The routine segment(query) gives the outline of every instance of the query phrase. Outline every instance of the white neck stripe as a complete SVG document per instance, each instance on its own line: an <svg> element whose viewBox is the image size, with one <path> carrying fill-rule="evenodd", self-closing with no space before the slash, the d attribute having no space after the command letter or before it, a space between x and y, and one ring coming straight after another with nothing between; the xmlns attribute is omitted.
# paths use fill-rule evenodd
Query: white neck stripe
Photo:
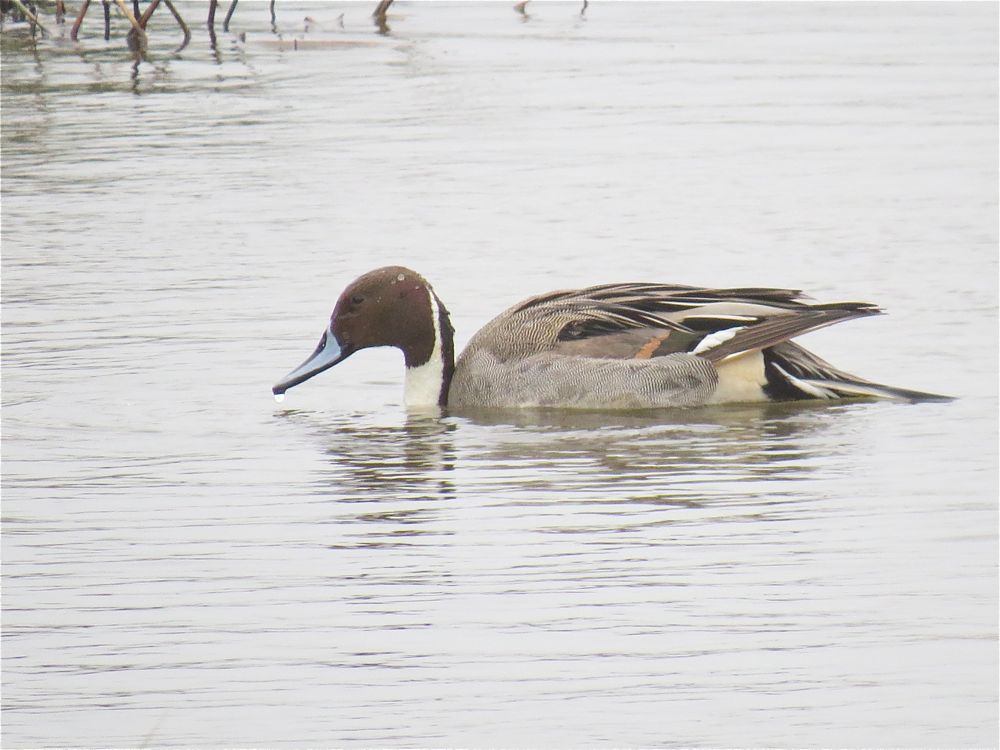
<svg viewBox="0 0 1000 750"><path fill-rule="evenodd" d="M433 291L428 290L434 337L434 346L429 359L422 365L406 368L404 403L409 407L419 407L438 406L444 379L444 367L440 323L440 309Z"/></svg>

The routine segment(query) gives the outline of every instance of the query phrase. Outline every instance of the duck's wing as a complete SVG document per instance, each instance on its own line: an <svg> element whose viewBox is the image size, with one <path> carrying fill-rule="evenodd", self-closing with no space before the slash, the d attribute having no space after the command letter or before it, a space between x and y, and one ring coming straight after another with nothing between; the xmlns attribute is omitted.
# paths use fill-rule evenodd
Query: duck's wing
<svg viewBox="0 0 1000 750"><path fill-rule="evenodd" d="M719 363L726 359L749 351L766 349L808 332L851 319L880 314L881 310L877 306L866 303L834 303L806 307L791 313L763 316L744 324L716 330L701 338L692 351L714 363Z"/></svg>
<svg viewBox="0 0 1000 750"><path fill-rule="evenodd" d="M803 297L801 290L750 287L726 289L634 282L597 285L580 289L559 290L531 297L524 300L508 310L506 314L514 314L529 309L558 304L577 306L589 304L638 306L660 310L678 311L717 302L732 301L791 307L801 306Z"/></svg>
<svg viewBox="0 0 1000 750"><path fill-rule="evenodd" d="M513 310L515 316L550 321L557 331L550 349L555 353L599 358L646 359L678 353L696 354L716 364L745 352L762 350L813 330L854 318L879 314L878 306L865 303L808 304L798 290L767 288L714 289L646 284L601 285L578 291L555 292L528 300Z"/></svg>
<svg viewBox="0 0 1000 750"><path fill-rule="evenodd" d="M878 306L860 302L817 304L807 301L798 290L767 288L722 289L635 283L602 285L585 289L554 292L528 299L495 318L471 340L457 366L450 397L456 404L501 406L536 405L636 408L744 401L867 396L913 400L942 397L873 383L838 370L791 341L798 336L839 322L880 314Z"/></svg>

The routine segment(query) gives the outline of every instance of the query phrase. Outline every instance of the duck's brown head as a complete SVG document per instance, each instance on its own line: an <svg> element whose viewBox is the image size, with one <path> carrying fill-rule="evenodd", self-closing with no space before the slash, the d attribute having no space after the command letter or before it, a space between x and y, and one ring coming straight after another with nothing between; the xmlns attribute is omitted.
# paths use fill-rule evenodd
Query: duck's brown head
<svg viewBox="0 0 1000 750"><path fill-rule="evenodd" d="M436 297L428 282L416 272L401 266L389 266L366 273L350 284L341 294L334 308L329 324L313 354L272 388L274 394L279 395L342 361L358 350L371 347L389 346L398 348L403 352L408 375L428 365L435 366L442 363L442 379L449 380L453 363L452 332L447 311ZM436 394L435 399L443 403L441 394ZM446 391L448 383L443 381L442 388Z"/></svg>

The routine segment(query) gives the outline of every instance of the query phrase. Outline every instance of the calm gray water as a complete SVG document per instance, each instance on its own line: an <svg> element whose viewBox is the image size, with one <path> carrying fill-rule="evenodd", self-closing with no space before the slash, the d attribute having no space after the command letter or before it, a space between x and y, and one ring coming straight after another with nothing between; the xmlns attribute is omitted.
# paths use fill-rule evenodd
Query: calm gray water
<svg viewBox="0 0 1000 750"><path fill-rule="evenodd" d="M608 4L529 4L525 20L508 3L395 5L388 37L373 33L369 5L282 3L273 31L265 3L243 2L213 50L197 3L180 5L195 29L191 47L174 55L180 36L165 12L153 24L149 60L135 67L117 32L106 45L95 8L76 47L64 41L31 42L19 26L2 34L3 300L3 746L995 746L997 742L997 13L996 4ZM802 287L821 300L870 299L891 313L806 336L805 344L837 364L873 379L960 396L956 403L743 406L653 414L407 415L398 352L366 351L274 403L268 387L312 350L339 290L361 272L393 262L424 272L452 311L461 345L491 316L528 294L579 284L629 280Z"/></svg>

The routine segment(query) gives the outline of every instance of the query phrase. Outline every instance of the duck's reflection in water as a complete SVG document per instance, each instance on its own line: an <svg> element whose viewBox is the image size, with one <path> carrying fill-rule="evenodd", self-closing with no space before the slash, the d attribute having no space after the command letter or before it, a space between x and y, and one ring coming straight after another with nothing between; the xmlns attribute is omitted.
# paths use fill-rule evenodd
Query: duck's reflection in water
<svg viewBox="0 0 1000 750"><path fill-rule="evenodd" d="M410 414L401 422L373 423L371 415L360 414L338 415L332 419L322 413L287 411L284 416L301 424L307 429L325 460L312 484L315 494L336 504L333 521L340 523L373 523L388 524L375 536L390 535L395 539L425 533L419 526L438 517L442 501L452 500L456 494L452 475L456 460L452 437L457 425L441 419L438 413ZM381 546L391 541L383 538L375 542Z"/></svg>
<svg viewBox="0 0 1000 750"><path fill-rule="evenodd" d="M799 492L795 483L838 471L832 457L844 451L858 422L851 415L863 415L871 404L798 402L740 405L640 413L583 412L536 410L465 414L461 419L467 423L461 433L475 432L471 441L463 439L459 446L460 460L491 468L482 478L481 491L497 490L500 485L515 483L538 494L554 493L586 502L637 502L692 506L780 502ZM467 429L472 425L484 428L478 431Z"/></svg>
<svg viewBox="0 0 1000 750"><path fill-rule="evenodd" d="M780 511L779 507L817 494L803 489L840 471L835 455L845 451L870 405L842 403L829 406L811 403L746 405L640 413L527 410L450 414L409 414L402 422L373 424L374 415L354 414L330 418L314 413L287 413L308 426L325 460L314 483L316 493L336 502L340 521L389 523L393 538L441 532L433 522L451 514L457 506L552 506L569 514L581 512L580 505L613 508L663 506L712 509L713 514L746 516ZM385 542L386 526L375 535Z"/></svg>
<svg viewBox="0 0 1000 750"><path fill-rule="evenodd" d="M457 476L464 486L505 486L511 490L556 484L569 488L590 485L605 489L651 479L676 502L692 493L670 491L694 480L800 480L821 464L829 472L831 456L843 451L866 411L877 407L870 404L798 402L645 412L617 412L550 410L487 411L461 414L412 413L398 423L375 424L372 415L345 415L332 421L314 413L292 413L288 416L307 424L328 461L316 488L339 493L345 502L403 498L448 499L455 497Z"/></svg>

